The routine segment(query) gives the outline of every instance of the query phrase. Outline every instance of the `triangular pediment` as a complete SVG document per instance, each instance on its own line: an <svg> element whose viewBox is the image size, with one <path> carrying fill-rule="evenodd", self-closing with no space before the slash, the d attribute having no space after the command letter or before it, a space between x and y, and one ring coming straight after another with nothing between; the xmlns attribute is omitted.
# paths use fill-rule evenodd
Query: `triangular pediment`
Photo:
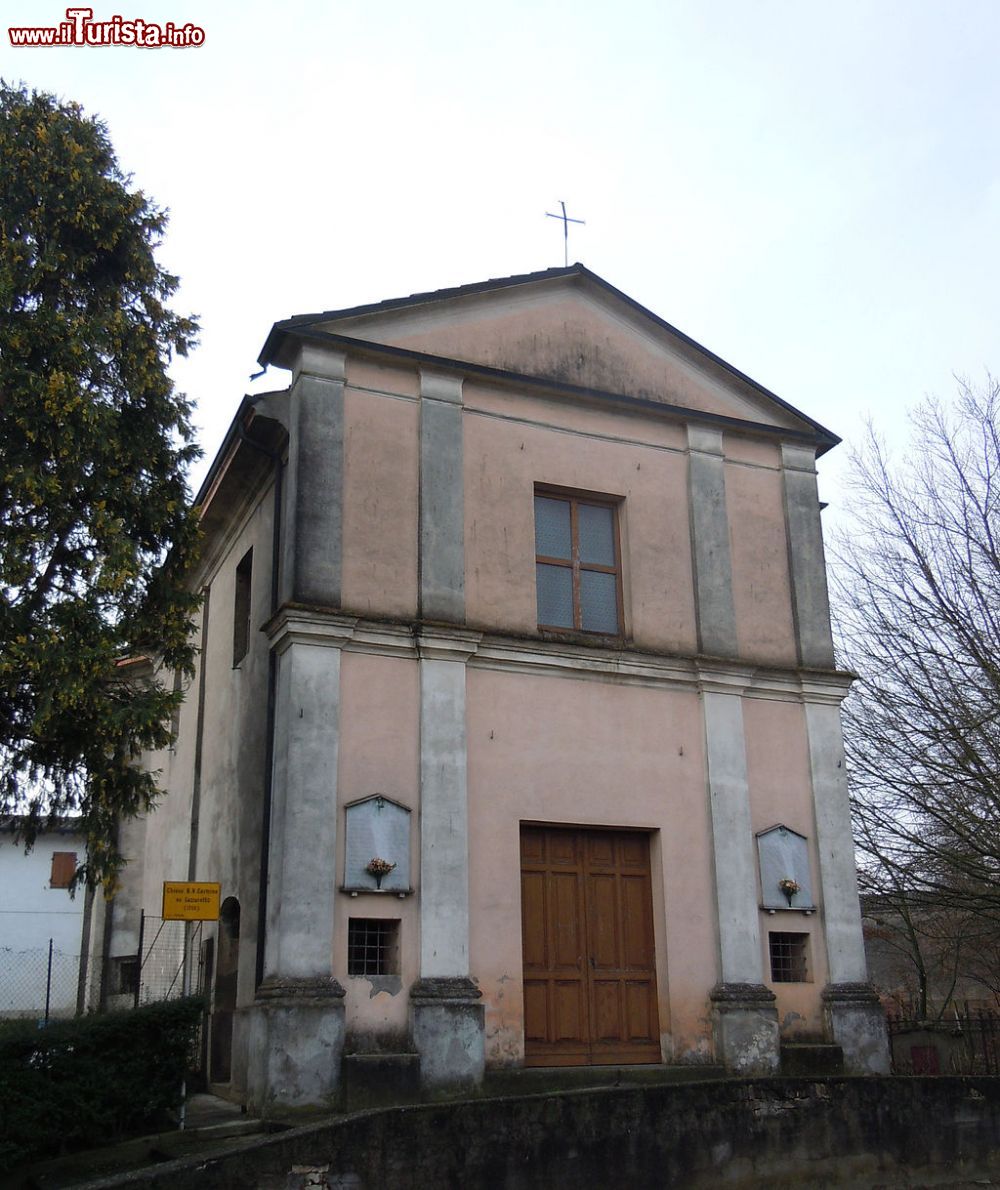
<svg viewBox="0 0 1000 1190"><path fill-rule="evenodd" d="M819 431L833 442L837 440L816 423L580 265L570 267L289 320L278 327L312 330L587 389L692 409L702 413L758 423L802 433Z"/></svg>

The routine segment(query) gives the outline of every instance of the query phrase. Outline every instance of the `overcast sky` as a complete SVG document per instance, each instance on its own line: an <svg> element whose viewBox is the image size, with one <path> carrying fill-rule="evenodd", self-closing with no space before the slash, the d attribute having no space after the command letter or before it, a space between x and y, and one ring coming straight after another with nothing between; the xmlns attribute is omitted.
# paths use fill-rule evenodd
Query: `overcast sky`
<svg viewBox="0 0 1000 1190"><path fill-rule="evenodd" d="M206 467L244 391L286 383L281 371L252 386L248 379L271 323L279 318L563 264L561 226L545 216L562 198L586 226L571 231L570 260L576 259L846 439L856 442L868 413L890 436L900 435L906 409L926 393L951 394L954 372L975 380L999 366L996 293L1000 267L1000 4L995 0L795 0L679 0L476 5L441 1L363 3L94 0L94 16L195 23L206 31L201 49L11 49L4 28L0 74L77 101L106 120L123 167L172 217L160 260L183 280L176 307L201 315L203 345L174 374L194 399ZM4 25L54 25L65 18L65 3L8 0ZM821 463L824 497L838 502L842 446Z"/></svg>

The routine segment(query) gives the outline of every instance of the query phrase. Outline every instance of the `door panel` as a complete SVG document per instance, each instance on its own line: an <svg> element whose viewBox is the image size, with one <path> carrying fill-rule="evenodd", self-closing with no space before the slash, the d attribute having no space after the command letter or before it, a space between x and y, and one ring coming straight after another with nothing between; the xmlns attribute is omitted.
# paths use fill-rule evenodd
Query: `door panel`
<svg viewBox="0 0 1000 1190"><path fill-rule="evenodd" d="M545 1065L660 1061L650 879L648 836L640 833L535 827L524 827L521 840L526 1065Z"/></svg>
<svg viewBox="0 0 1000 1190"><path fill-rule="evenodd" d="M549 888L552 894L552 915L549 920L552 963L555 969L562 970L566 968L579 971L584 949L580 931L580 877L578 873L554 872L549 876Z"/></svg>
<svg viewBox="0 0 1000 1190"><path fill-rule="evenodd" d="M614 969L619 966L618 946L619 940L618 915L616 901L616 882L613 875L591 875L588 884L588 905L589 955L592 961L592 967L598 970Z"/></svg>
<svg viewBox="0 0 1000 1190"><path fill-rule="evenodd" d="M544 876L540 873L526 873L522 874L522 930L524 961L526 966L543 967L547 965L545 930L545 897Z"/></svg>
<svg viewBox="0 0 1000 1190"><path fill-rule="evenodd" d="M530 981L526 979L524 985L524 1025L526 1042L546 1042L548 1038L548 984L542 981Z"/></svg>

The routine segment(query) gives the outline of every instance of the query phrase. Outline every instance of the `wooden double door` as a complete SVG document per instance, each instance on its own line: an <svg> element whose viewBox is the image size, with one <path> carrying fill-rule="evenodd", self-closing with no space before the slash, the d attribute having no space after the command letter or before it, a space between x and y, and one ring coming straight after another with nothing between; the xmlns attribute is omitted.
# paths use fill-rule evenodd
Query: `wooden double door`
<svg viewBox="0 0 1000 1190"><path fill-rule="evenodd" d="M524 978L525 1064L529 1066L653 1063L661 1060L658 1019L648 835L635 832L524 826L521 831L522 925Z"/></svg>

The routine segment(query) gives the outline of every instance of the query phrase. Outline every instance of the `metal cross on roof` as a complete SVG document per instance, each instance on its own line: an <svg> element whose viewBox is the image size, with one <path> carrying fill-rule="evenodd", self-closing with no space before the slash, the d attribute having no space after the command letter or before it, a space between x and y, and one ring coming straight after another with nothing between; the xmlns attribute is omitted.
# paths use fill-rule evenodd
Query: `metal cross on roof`
<svg viewBox="0 0 1000 1190"><path fill-rule="evenodd" d="M564 265L568 267L568 225L570 222L585 225L585 221L569 217L566 213L566 206L565 202L560 200L560 204L562 211L562 215L546 212L546 216L558 219L562 221L564 225Z"/></svg>

